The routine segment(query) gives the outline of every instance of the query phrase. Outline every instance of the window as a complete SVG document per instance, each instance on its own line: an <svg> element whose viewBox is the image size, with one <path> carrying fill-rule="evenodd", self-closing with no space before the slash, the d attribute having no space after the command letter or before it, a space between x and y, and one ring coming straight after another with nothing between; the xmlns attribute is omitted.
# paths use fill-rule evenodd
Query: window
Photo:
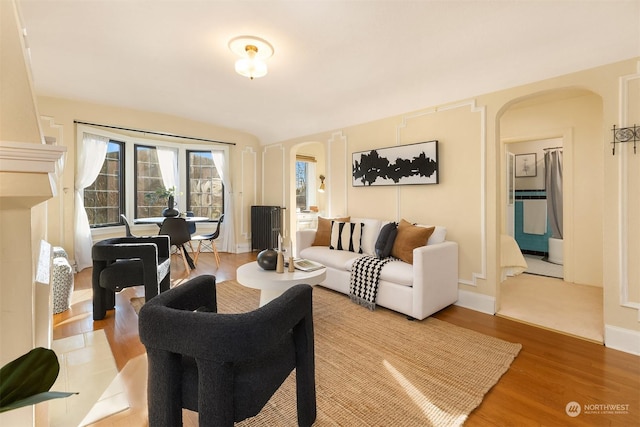
<svg viewBox="0 0 640 427"><path fill-rule="evenodd" d="M194 216L201 216L216 219L220 217L224 212L224 186L215 164L211 151L203 151L187 150L187 168L188 172L187 183L187 198L186 202L187 210L193 212Z"/></svg>
<svg viewBox="0 0 640 427"><path fill-rule="evenodd" d="M156 148L147 146L135 145L135 218L162 216L162 210L168 206L167 201L165 187L161 171Z"/></svg>
<svg viewBox="0 0 640 427"><path fill-rule="evenodd" d="M315 204L316 199L315 188L315 158L307 156L297 156L296 167L296 208L302 211L309 210L309 207Z"/></svg>
<svg viewBox="0 0 640 427"><path fill-rule="evenodd" d="M216 168L223 167L228 160L229 152L227 147L214 144L210 145L186 143L182 141L169 141L123 135L114 132L79 126L78 131L80 140L84 142L84 134L96 135L101 144L107 143L107 155L99 175L91 186L85 188L84 193L85 206L91 228L122 225L119 214L126 214L132 222L140 218L159 217L167 206L169 193L174 195L175 208L182 212L193 211L196 216L201 216L216 220L224 213L224 188L221 175ZM91 146L88 139L86 147Z"/></svg>
<svg viewBox="0 0 640 427"><path fill-rule="evenodd" d="M100 227L120 224L120 214L124 212L125 191L124 186L124 143L118 141L110 140L108 144L106 156L104 162L96 180L88 187L84 189L84 203L88 218L91 227Z"/></svg>

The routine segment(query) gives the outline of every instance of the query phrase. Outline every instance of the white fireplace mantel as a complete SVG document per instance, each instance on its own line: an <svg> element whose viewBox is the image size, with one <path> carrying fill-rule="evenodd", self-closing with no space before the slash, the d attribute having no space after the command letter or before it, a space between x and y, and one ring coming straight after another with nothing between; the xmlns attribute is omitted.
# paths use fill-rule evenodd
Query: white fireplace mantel
<svg viewBox="0 0 640 427"><path fill-rule="evenodd" d="M8 141L0 141L0 172L52 173L55 172L55 167L57 162L63 155L66 151L66 147L44 144Z"/></svg>
<svg viewBox="0 0 640 427"><path fill-rule="evenodd" d="M50 347L52 320L51 285L35 280L40 260L40 244L46 235L46 201L53 197L56 168L67 147L31 142L0 141L0 272L0 349L0 366L5 364L35 347ZM27 407L0 414L0 425L49 425L46 404L40 404L39 408ZM42 281L48 281L45 276Z"/></svg>

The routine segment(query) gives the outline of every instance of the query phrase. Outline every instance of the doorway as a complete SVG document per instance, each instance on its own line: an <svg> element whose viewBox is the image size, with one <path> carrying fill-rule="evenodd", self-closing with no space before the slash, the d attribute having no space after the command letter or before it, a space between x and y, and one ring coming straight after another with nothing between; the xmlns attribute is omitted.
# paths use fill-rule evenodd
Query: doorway
<svg viewBox="0 0 640 427"><path fill-rule="evenodd" d="M509 193L506 207L507 233L516 241L528 264L526 273L562 279L564 275L563 262L563 243L562 239L563 225L562 157L563 139L559 137L524 141L506 144L507 158L507 179L509 183Z"/></svg>
<svg viewBox="0 0 640 427"><path fill-rule="evenodd" d="M324 182L326 171L325 151L323 143L311 141L298 144L291 148L291 188L296 189L292 194L291 206L296 207L291 213L291 230L315 229L317 225L317 217L325 215L326 207L325 186Z"/></svg>
<svg viewBox="0 0 640 427"><path fill-rule="evenodd" d="M537 255L542 259L549 256L548 238L543 235L552 233L550 224L544 217L536 219L536 213L544 215L543 202L547 197L543 174L546 149L562 147L563 167L563 227L561 257L562 274L534 271L505 279L497 290L497 315L602 343L604 324L603 319L602 276L603 256L601 251L603 191L601 184L603 178L602 161L602 98L587 90L567 89L535 94L515 100L505 106L499 118L500 149L503 154L501 189L502 234L511 234L527 255ZM518 239L517 227L524 233L525 220L516 216L524 214L526 200L529 219L526 233L543 241L540 247L529 247ZM510 176L514 176L510 195ZM527 259L528 265L535 269L534 263Z"/></svg>

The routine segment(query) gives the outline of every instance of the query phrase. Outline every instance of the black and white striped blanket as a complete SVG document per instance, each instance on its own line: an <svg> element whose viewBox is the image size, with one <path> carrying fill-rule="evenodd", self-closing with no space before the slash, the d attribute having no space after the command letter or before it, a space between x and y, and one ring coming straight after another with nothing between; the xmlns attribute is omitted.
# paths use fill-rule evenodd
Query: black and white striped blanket
<svg viewBox="0 0 640 427"><path fill-rule="evenodd" d="M356 260L352 267L350 279L350 291L349 293L351 301L367 308L371 310L375 310L380 273L383 266L393 259L390 257L382 259L371 256L365 256Z"/></svg>

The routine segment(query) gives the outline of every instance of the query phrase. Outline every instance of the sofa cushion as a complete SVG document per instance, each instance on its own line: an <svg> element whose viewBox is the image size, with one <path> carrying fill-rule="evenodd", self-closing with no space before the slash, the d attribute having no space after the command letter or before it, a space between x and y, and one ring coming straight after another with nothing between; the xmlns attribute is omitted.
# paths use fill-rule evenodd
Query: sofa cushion
<svg viewBox="0 0 640 427"><path fill-rule="evenodd" d="M395 222L391 222L384 225L381 229L375 244L375 255L379 258L385 258L390 256L391 252L397 233L397 225Z"/></svg>
<svg viewBox="0 0 640 427"><path fill-rule="evenodd" d="M349 222L351 217L336 218L332 219L328 218L318 217L317 228L315 238L311 246L329 246L331 237L331 221Z"/></svg>
<svg viewBox="0 0 640 427"><path fill-rule="evenodd" d="M411 287L413 286L413 266L405 262L397 260L395 260L385 264L380 274L380 280Z"/></svg>
<svg viewBox="0 0 640 427"><path fill-rule="evenodd" d="M364 224L362 233L361 244L364 254L375 256L375 244L381 228L383 224L383 221L377 219L363 218L356 218L352 217L351 222L361 223Z"/></svg>
<svg viewBox="0 0 640 427"><path fill-rule="evenodd" d="M402 261L398 260L394 260L386 263L383 267L380 273L380 280L398 284L405 286L412 287L413 285L413 266ZM360 257L354 257L345 261L345 269L351 273L354 262Z"/></svg>
<svg viewBox="0 0 640 427"><path fill-rule="evenodd" d="M361 239L363 228L363 223L357 223L332 221L331 230L331 240L329 248L335 250L347 250L351 252L362 253L361 243Z"/></svg>
<svg viewBox="0 0 640 427"><path fill-rule="evenodd" d="M445 241L447 231L446 227L440 226L436 226L424 225L418 224L418 226L429 228L434 227L434 230L428 240L427 245L437 244Z"/></svg>
<svg viewBox="0 0 640 427"><path fill-rule="evenodd" d="M398 231L392 250L391 255L394 257L411 264L413 263L413 249L421 246L425 246L435 227L428 227L430 228L416 226L403 219L402 219L398 226Z"/></svg>
<svg viewBox="0 0 640 427"><path fill-rule="evenodd" d="M300 256L305 259L309 259L322 264L328 267L343 271L350 271L351 266L355 259L362 257L363 255L352 252L339 250L331 250L327 247L319 246L314 246L303 249L300 253Z"/></svg>

